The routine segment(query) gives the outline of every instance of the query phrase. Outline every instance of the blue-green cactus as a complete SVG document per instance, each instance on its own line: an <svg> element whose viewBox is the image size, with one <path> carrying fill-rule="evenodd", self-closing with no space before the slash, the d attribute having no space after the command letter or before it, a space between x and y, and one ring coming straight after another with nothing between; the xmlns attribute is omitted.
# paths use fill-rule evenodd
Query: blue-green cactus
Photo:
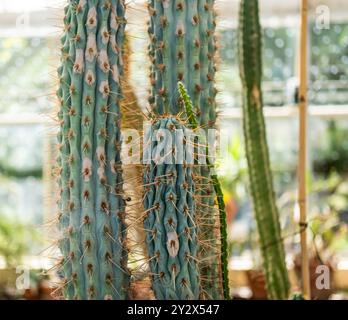
<svg viewBox="0 0 348 320"><path fill-rule="evenodd" d="M184 147L188 130L180 121L173 117L162 117L155 121L147 132L146 137L146 158L148 163L145 168L144 175L144 205L146 212L144 226L147 233L146 244L148 249L150 268L153 280L152 285L157 299L165 300L170 299L186 300L199 298L200 288L199 270L197 260L197 227L195 223L195 206L193 172L193 164L192 155ZM162 151L164 138L166 146Z"/></svg>
<svg viewBox="0 0 348 320"><path fill-rule="evenodd" d="M152 86L150 101L152 108L157 114L171 113L176 114L180 112L182 108L178 102L177 81L182 81L187 88L189 94L192 98L197 115L202 125L214 125L216 118L215 99L216 91L214 87L215 69L214 59L216 48L214 35L215 29L215 23L214 0L148 0L148 7L151 18L149 24L148 30L150 38L149 55L152 63L150 75Z"/></svg>
<svg viewBox="0 0 348 320"><path fill-rule="evenodd" d="M59 244L63 257L61 264L61 272L64 278L63 291L65 299L125 299L127 295L129 279L127 260L125 216L125 203L123 197L120 152L120 116L119 103L121 96L120 78L123 72L123 50L125 19L125 6L123 0L70 0L65 9L64 34L62 38L61 66L58 71L60 82L58 93L61 106L58 116L60 121L58 166L60 174L58 181L60 188L59 211L59 228L61 235Z"/></svg>
<svg viewBox="0 0 348 320"><path fill-rule="evenodd" d="M215 53L216 49L215 38L215 23L214 0L148 0L150 19L148 31L150 37L149 54L151 62L150 78L152 86L149 100L153 113L158 115L169 114L178 114L184 111L180 102L176 83L181 80L185 85L192 100L195 112L200 125L204 129L214 128L216 119L215 86ZM200 178L198 182L197 195L200 199L197 203L197 221L202 229L200 241L200 265L202 282L202 297L210 299L223 299L223 288L221 258L219 227L219 215L216 209L216 198L210 173L210 168L206 165L194 168L196 176Z"/></svg>

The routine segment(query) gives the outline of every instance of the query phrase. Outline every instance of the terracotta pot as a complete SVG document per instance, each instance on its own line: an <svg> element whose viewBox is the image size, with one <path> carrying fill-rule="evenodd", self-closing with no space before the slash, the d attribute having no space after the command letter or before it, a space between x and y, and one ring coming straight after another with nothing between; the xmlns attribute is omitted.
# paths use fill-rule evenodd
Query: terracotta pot
<svg viewBox="0 0 348 320"><path fill-rule="evenodd" d="M311 300L328 300L331 294L334 292L333 287L333 267L331 263L327 262L323 263L318 257L311 257L309 261L310 267L310 274L311 296ZM330 276L330 282L329 289L318 289L316 285L316 280L320 274L316 273L317 267L323 265L328 268ZM296 275L301 283L301 272L302 264L300 256L296 256L294 262Z"/></svg>
<svg viewBox="0 0 348 320"><path fill-rule="evenodd" d="M252 292L252 300L267 300L267 296L266 283L265 278L262 272L263 271L255 270L248 270L246 272L249 285L250 288Z"/></svg>

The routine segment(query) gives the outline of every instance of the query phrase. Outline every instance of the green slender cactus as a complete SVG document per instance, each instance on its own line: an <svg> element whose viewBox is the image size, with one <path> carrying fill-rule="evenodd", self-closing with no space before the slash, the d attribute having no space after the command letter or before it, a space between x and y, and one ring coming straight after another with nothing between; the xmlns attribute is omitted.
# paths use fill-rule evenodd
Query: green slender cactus
<svg viewBox="0 0 348 320"><path fill-rule="evenodd" d="M147 214L144 222L144 226L147 233L146 241L150 262L150 268L153 280L152 285L157 299L163 300L174 299L185 300L198 299L200 287L197 259L197 227L195 223L195 206L193 172L193 162L189 158L193 156L184 148L179 148L184 145L187 129L180 121L173 117L161 117L153 123L147 134L146 141L148 148L146 159L149 160L144 173L144 204Z"/></svg>
<svg viewBox="0 0 348 320"><path fill-rule="evenodd" d="M126 229L125 222L125 203L123 197L120 152L120 112L119 102L121 98L120 78L123 73L123 50L125 19L125 6L123 0L70 0L65 8L64 33L62 39L61 66L58 71L60 82L57 94L61 105L59 113L60 129L58 136L59 152L57 163L59 175L58 180L60 189L59 208L59 228L61 235L59 246L63 256L60 272L64 278L63 291L65 299L126 299L129 281L127 266L127 250L125 246Z"/></svg>
<svg viewBox="0 0 348 320"><path fill-rule="evenodd" d="M177 87L177 81L182 81L185 85L192 100L195 112L201 127L207 130L215 126L216 116L216 106L215 101L216 91L214 86L215 70L214 58L216 49L214 33L215 33L215 23L214 0L148 0L150 19L148 30L150 38L149 53L151 64L150 76L152 85L149 100L153 113L158 115L171 114L176 115L183 111L179 98ZM199 238L200 246L200 263L202 292L201 296L210 299L223 299L222 270L220 263L220 236L218 232L219 219L216 210L214 190L209 167L204 165L195 168L195 175L201 179L197 183L197 196L201 199L197 203L197 221L205 221L200 225L201 230Z"/></svg>
<svg viewBox="0 0 348 320"><path fill-rule="evenodd" d="M261 245L263 264L269 299L287 299L289 292L289 283L285 260L285 255L281 235L278 210L276 205L266 135L265 123L263 115L263 107L261 85L262 72L261 59L261 29L259 19L258 0L241 0L239 16L239 52L240 74L243 86L243 120L246 152L249 172L250 186Z"/></svg>

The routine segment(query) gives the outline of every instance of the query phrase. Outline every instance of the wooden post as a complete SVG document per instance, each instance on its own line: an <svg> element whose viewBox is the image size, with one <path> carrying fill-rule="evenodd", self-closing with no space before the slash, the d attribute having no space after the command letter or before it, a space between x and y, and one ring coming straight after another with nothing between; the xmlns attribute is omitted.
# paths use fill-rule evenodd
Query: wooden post
<svg viewBox="0 0 348 320"><path fill-rule="evenodd" d="M53 194L53 184L52 169L54 161L52 153L51 135L49 132L49 125L45 124L44 126L43 147L43 208L44 224L48 224L53 219L52 212L54 208L53 203L54 203Z"/></svg>
<svg viewBox="0 0 348 320"><path fill-rule="evenodd" d="M299 183L298 192L298 198L300 213L300 226L302 273L302 287L304 298L309 299L311 298L309 264L307 245L307 222L306 213L307 205L306 201L307 197L306 184L306 165L307 161L306 157L307 151L307 76L308 78L307 69L307 50L308 28L308 0L302 0L301 11L301 20L300 43L300 62L299 75L300 79L299 92L299 144L298 185Z"/></svg>

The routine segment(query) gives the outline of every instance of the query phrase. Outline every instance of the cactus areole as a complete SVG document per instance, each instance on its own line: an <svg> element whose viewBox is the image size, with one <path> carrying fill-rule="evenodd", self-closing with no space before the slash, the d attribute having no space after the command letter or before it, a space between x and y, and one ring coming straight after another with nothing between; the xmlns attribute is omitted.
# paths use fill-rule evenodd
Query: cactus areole
<svg viewBox="0 0 348 320"><path fill-rule="evenodd" d="M125 19L125 6L123 0L70 0L65 8L64 31L62 38L61 65L58 71L60 80L58 95L61 107L58 115L60 123L59 139L59 152L57 163L60 174L58 180L60 189L59 206L59 223L60 237L59 244L62 254L60 273L63 278L63 294L66 299L125 299L127 295L129 279L127 267L127 251L125 245L125 205L123 197L120 152L120 118L119 101L121 97L120 79L123 73L123 50Z"/></svg>

